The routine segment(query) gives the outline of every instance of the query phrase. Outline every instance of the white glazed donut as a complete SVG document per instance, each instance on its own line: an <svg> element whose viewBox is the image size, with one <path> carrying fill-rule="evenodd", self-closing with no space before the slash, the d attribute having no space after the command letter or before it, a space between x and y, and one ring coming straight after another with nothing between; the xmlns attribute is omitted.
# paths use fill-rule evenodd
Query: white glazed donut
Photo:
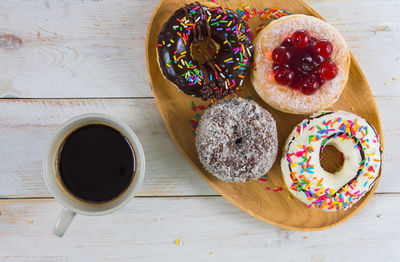
<svg viewBox="0 0 400 262"><path fill-rule="evenodd" d="M345 210L362 198L373 186L380 173L382 154L378 136L372 125L362 118L352 113L340 111L327 111L313 114L298 125L289 136L285 144L281 164L283 179L290 192L300 200L308 205L327 211ZM332 145L342 152L344 159L343 166L333 175L322 168L320 162L320 154L326 145Z"/></svg>
<svg viewBox="0 0 400 262"><path fill-rule="evenodd" d="M349 74L350 62L350 53L345 41L338 31L331 25L313 16L301 15L290 15L278 19L272 22L259 33L254 41L255 45L253 68L251 74L251 82L259 96L267 103L278 110L289 113L298 114L310 114L329 107L337 101L347 82ZM318 39L325 39L329 41L333 44L333 53L330 55L331 61L337 65L338 73L334 79L327 81L312 95L306 95L297 90L291 88L287 86L280 85L274 80L273 66L273 62L270 57L273 50L281 44L284 39L291 35L296 31L301 29L306 30L314 37Z"/></svg>

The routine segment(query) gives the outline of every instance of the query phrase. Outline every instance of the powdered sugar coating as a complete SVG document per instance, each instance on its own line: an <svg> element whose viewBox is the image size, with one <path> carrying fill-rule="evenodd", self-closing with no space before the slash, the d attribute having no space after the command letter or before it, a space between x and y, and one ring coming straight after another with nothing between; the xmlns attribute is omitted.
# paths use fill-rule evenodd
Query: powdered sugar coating
<svg viewBox="0 0 400 262"><path fill-rule="evenodd" d="M253 69L251 75L251 80L254 87L257 92L263 100L275 108L281 111L298 114L308 114L331 106L339 97L347 82L348 78L350 63L350 54L346 43L338 31L333 27L327 23L315 17L303 15L293 15L278 19L272 22L260 32L256 39ZM293 33L299 29L303 29L307 31L314 37L318 39L325 39L329 41L333 44L333 51L329 58L337 65L338 73L334 79L327 81L312 95L306 95L289 87L277 84L273 75L273 61L266 58L272 53L273 49L279 46L285 38L290 37Z"/></svg>
<svg viewBox="0 0 400 262"><path fill-rule="evenodd" d="M233 99L223 100L214 105L203 114L196 132L196 146L199 158L205 169L218 178L228 182L244 182L256 179L266 174L272 166L276 158L278 144L276 124L271 114L253 101L244 99L238 97Z"/></svg>

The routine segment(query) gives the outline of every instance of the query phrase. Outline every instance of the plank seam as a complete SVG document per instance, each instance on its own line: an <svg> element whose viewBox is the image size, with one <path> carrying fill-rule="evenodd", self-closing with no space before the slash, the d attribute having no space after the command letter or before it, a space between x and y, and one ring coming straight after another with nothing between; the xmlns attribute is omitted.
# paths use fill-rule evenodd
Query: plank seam
<svg viewBox="0 0 400 262"><path fill-rule="evenodd" d="M155 198L204 198L209 198L222 197L222 195L175 195L165 196L161 195L157 196L156 195L152 196L135 196L135 198L150 198L148 199ZM0 197L0 201L5 200L44 200L53 199L55 198L50 196L48 197ZM381 192L377 193L377 192L373 194L376 195L400 195L400 192Z"/></svg>

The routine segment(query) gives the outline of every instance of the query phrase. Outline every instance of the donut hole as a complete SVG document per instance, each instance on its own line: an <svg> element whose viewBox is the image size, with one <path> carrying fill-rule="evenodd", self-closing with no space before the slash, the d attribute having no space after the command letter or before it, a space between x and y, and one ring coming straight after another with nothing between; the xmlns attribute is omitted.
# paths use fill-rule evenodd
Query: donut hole
<svg viewBox="0 0 400 262"><path fill-rule="evenodd" d="M238 137L235 141L235 144L239 145L240 144L243 142L243 138L242 137Z"/></svg>
<svg viewBox="0 0 400 262"><path fill-rule="evenodd" d="M208 61L212 61L214 58L218 53L219 49L219 45L212 39L208 37L204 37L202 41L197 41L196 43L192 42L190 46L190 50L192 58L198 63L200 64L204 64Z"/></svg>
<svg viewBox="0 0 400 262"><path fill-rule="evenodd" d="M322 150L321 154L320 155L320 162L323 169L328 172L334 174L339 171L342 167L344 163L344 160L343 153L338 150L335 146L331 145L326 145Z"/></svg>

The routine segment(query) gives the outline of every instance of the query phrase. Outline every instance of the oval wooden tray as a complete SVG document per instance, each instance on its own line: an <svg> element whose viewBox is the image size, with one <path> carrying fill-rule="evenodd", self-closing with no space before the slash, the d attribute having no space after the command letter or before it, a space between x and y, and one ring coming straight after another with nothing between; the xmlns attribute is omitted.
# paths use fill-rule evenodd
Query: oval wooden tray
<svg viewBox="0 0 400 262"><path fill-rule="evenodd" d="M267 182L257 181L233 184L220 181L204 170L198 158L194 142L195 137L188 122L195 113L202 114L200 110L192 111L189 104L192 100L197 105L209 105L199 99L190 97L181 92L167 80L163 76L158 66L156 49L157 39L162 26L174 11L185 4L193 1L177 0L161 0L155 9L148 27L146 43L146 55L149 78L158 108L169 132L176 145L191 164L204 179L217 191L228 200L247 213L261 220L274 225L295 230L311 231L324 229L332 227L348 219L358 212L368 201L376 189L380 179L366 196L350 209L346 211L326 212L311 208L307 208L305 204L293 198L292 200L288 198L290 194L284 185L281 175L280 165L281 151L278 153L277 160L267 176ZM347 85L339 100L331 109L338 109L353 112L368 120L376 129L378 133L382 134L380 119L371 90L359 66L353 56L351 57L350 77ZM307 116L292 115L280 112L270 107L260 99L254 90L247 76L243 85L243 91L238 94L242 97L252 96L255 101L271 112L277 122L279 145L280 149L292 129ZM254 0L245 2L251 7L263 10L268 7L286 9L292 13L312 15L321 18L313 9L300 0ZM237 0L231 0L220 3L225 7L236 10L243 1ZM250 20L249 24L253 32L262 21L258 15ZM278 192L266 191L266 185L270 188L282 187L284 191Z"/></svg>

